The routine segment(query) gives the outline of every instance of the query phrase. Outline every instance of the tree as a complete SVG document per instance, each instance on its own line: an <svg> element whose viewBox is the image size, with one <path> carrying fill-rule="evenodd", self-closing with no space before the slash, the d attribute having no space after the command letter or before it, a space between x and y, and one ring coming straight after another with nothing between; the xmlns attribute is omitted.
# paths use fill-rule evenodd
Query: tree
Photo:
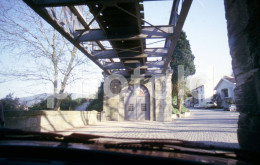
<svg viewBox="0 0 260 165"><path fill-rule="evenodd" d="M72 110L76 108L78 106L88 101L86 100L88 99L82 98L75 99L73 100L70 93L66 98L63 99L60 105L60 110ZM44 99L42 100L38 103L35 104L28 109L30 110L48 110L47 105L47 99Z"/></svg>
<svg viewBox="0 0 260 165"><path fill-rule="evenodd" d="M35 104L30 107L29 106L29 110L48 110L47 105L47 100L46 99L42 99L40 102Z"/></svg>
<svg viewBox="0 0 260 165"><path fill-rule="evenodd" d="M76 47L71 44L52 27L49 25L21 1L16 1L14 2L5 0L0 2L0 45L2 45L2 50L7 50L13 56L18 56L18 59L28 59L28 63L26 63L21 67L12 66L12 68L5 69L1 69L0 75L4 76L6 79L11 78L11 79L15 78L26 81L38 81L52 84L54 95L63 94L67 85L81 78L82 78L77 72L77 67L84 65L82 68L88 68L87 65L90 60L78 52ZM55 12L56 16L60 19L65 16L61 9L53 9L52 12ZM61 99L56 99L54 109L59 111L61 103ZM85 69L80 71L85 73L89 70Z"/></svg>
<svg viewBox="0 0 260 165"><path fill-rule="evenodd" d="M173 96L174 97L178 96L178 67L179 65L183 65L184 67L184 77L187 77L191 75L195 74L196 71L194 63L194 56L192 53L189 42L187 39L186 33L183 31L182 31L179 39L176 46L174 51L172 55L172 60L170 63L171 68L173 69L172 80L173 88L172 92ZM178 97L177 106L179 107L180 113L181 111L181 101L183 101L179 98ZM184 83L186 82L181 82Z"/></svg>
<svg viewBox="0 0 260 165"><path fill-rule="evenodd" d="M18 98L14 98L13 95L13 93L9 93L11 94L6 95L6 97L0 100L0 102L2 105L4 110L23 110L25 109L25 105L19 103L19 99Z"/></svg>
<svg viewBox="0 0 260 165"><path fill-rule="evenodd" d="M96 110L100 112L101 111L103 111L103 104L104 88L104 83L102 82L99 88L97 93L98 97L99 98L95 99L91 102L90 103L86 109L87 111Z"/></svg>

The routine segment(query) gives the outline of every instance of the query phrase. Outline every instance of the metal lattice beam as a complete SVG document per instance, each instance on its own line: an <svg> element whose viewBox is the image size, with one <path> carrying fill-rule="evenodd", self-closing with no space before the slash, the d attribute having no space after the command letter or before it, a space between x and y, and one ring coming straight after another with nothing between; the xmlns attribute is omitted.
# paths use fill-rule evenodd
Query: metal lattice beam
<svg viewBox="0 0 260 165"><path fill-rule="evenodd" d="M193 0L173 0L173 4L169 24L165 26L155 26L144 20L143 5L138 2L151 0L112 0L114 1L99 0L24 0L29 6L52 26L62 35L75 46L106 73L120 73L128 76L134 69L138 68L142 69L142 74L150 75L155 74L164 74L169 67L170 62L184 23ZM158 38L165 38L165 44L164 48L146 48L146 44L145 39L156 39ZM87 5L94 18L89 22L85 19L79 8L74 5ZM90 53L86 46L86 42L94 43L99 47L98 50L93 51ZM58 19L55 12L54 7L62 6L61 10L62 18ZM108 50L107 50L101 41L107 40L113 48ZM148 57L162 57L163 61L148 61ZM95 20L98 24L100 29L92 29L90 26ZM182 2L180 13L178 16L178 7L180 2ZM114 62L112 58L119 58L121 62ZM143 26L145 22L150 26ZM108 60L109 58L111 62L103 62Z"/></svg>
<svg viewBox="0 0 260 165"><path fill-rule="evenodd" d="M177 21L173 36L169 43L169 48L168 54L166 58L164 67L162 71L162 72L164 75L169 66L169 64L172 59L172 55L174 51L177 44L177 42L180 36L184 23L189 11L190 7L192 3L192 0L184 0L182 6L180 14ZM171 13L174 14L176 13ZM173 16L172 18L174 18Z"/></svg>
<svg viewBox="0 0 260 165"><path fill-rule="evenodd" d="M165 57L167 55L168 49L169 48L146 48L145 50L144 48L144 53L133 52L129 50L130 51L119 51L118 50L119 54L118 56L114 51L115 50L106 50L92 51L94 58L99 59L117 58L119 57L122 58L138 58L155 57Z"/></svg>
<svg viewBox="0 0 260 165"><path fill-rule="evenodd" d="M106 35L103 30L99 29L93 29L83 32L81 31L83 30L77 30L77 31L74 35L78 40L79 42L96 41L111 40L109 41L118 40L127 40L146 39L151 39L164 38L168 38L172 36L173 28L174 27L168 26L158 26L154 27L143 27L140 34L136 34L130 35L132 34L124 35ZM160 29L166 32L163 32L157 29ZM82 35L79 37L77 36Z"/></svg>

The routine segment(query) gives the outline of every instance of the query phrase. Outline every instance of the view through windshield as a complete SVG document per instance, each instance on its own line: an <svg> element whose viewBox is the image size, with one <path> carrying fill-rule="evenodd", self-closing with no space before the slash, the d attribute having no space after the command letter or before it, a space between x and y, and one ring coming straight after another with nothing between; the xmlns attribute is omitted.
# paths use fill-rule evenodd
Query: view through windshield
<svg viewBox="0 0 260 165"><path fill-rule="evenodd" d="M200 143L210 146L225 147L235 149L247 149L257 150L260 143L256 140L259 135L259 72L259 28L259 16L255 10L244 15L240 14L251 10L257 2L232 2L228 0L222 1L191 0L155 1L116 0L112 2L107 1L90 1L86 2L21 0L0 0L0 112L1 127L28 131L45 132L51 132L67 135L75 133L98 135L119 138L158 140L165 140L174 139Z"/></svg>

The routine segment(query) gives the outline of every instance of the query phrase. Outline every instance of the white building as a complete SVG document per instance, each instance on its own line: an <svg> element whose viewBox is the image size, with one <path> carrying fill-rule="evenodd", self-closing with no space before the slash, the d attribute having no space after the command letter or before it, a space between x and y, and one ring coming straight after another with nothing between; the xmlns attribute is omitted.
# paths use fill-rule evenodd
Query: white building
<svg viewBox="0 0 260 165"><path fill-rule="evenodd" d="M213 98L213 93L214 93L213 89L213 85L212 82L208 82L203 85L201 85L191 91L192 92L193 100L193 105L198 104L199 107L205 107L205 106L207 102L211 102Z"/></svg>
<svg viewBox="0 0 260 165"><path fill-rule="evenodd" d="M221 104L217 106L219 106L224 108L228 108L228 107L231 103L235 103L234 91L236 84L235 79L234 77L224 76L218 83L214 89L215 91L216 89L216 93L219 98L218 104Z"/></svg>

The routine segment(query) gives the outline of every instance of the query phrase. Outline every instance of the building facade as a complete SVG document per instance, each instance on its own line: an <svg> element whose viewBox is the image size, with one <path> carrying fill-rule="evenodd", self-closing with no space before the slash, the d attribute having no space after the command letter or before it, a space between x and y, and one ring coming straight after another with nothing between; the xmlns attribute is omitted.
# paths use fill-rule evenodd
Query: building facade
<svg viewBox="0 0 260 165"><path fill-rule="evenodd" d="M215 88L216 92L216 94L219 98L220 102L219 100L218 106L224 108L228 108L230 104L234 104L235 103L235 99L234 90L236 86L236 83L234 77L224 76L218 83Z"/></svg>
<svg viewBox="0 0 260 165"><path fill-rule="evenodd" d="M203 85L201 85L197 87L191 91L192 93L192 99L193 105L197 104L198 107L205 107L207 102L212 102L213 96L213 86L211 81L207 83L206 83Z"/></svg>
<svg viewBox="0 0 260 165"><path fill-rule="evenodd" d="M172 107L172 85L171 80L172 72L167 72L169 73L165 75L149 77L150 78L139 76L131 76L130 78L126 78L119 75L109 76L105 77L104 88L103 111L104 111L105 119L111 121L125 121L123 120L132 121L142 121L146 120L151 121L171 121Z"/></svg>

